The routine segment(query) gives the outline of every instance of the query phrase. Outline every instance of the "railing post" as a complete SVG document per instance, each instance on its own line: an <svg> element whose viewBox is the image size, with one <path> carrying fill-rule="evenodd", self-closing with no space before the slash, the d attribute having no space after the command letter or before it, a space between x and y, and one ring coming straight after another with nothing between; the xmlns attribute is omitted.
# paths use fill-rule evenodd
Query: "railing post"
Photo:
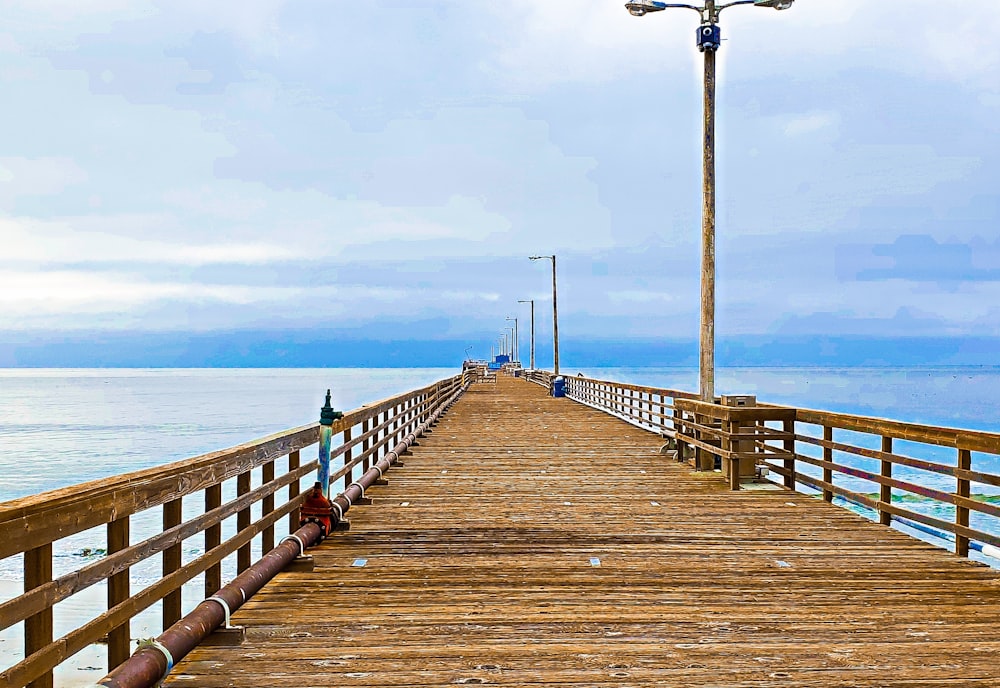
<svg viewBox="0 0 1000 688"><path fill-rule="evenodd" d="M832 485L834 480L833 469L829 467L823 467L823 481ZM826 442L833 442L833 426L823 426L823 437ZM823 448L823 460L833 464L833 448L828 446ZM824 489L822 494L824 502L832 503L834 494L832 490L828 489Z"/></svg>
<svg viewBox="0 0 1000 688"><path fill-rule="evenodd" d="M723 433L721 445L723 452L728 452L729 455L722 460L728 464L729 474L729 484L730 490L735 491L740 490L740 462L739 457L734 455L740 447L740 443L732 439L732 435L741 429L739 424L727 418L724 417L721 429Z"/></svg>
<svg viewBox="0 0 1000 688"><path fill-rule="evenodd" d="M675 396L673 400L672 423L675 439L679 433L687 433L682 422L682 412L677 406L677 399ZM683 447L679 441L677 443L677 461L683 461Z"/></svg>
<svg viewBox="0 0 1000 688"><path fill-rule="evenodd" d="M794 491L796 483L794 451L795 453L795 440L794 438L784 440L783 445L783 450L793 455L792 458L784 459L783 462L784 467L788 473L784 478L784 486L789 489ZM794 435L795 429L793 420L785 420L783 423L783 432Z"/></svg>
<svg viewBox="0 0 1000 688"><path fill-rule="evenodd" d="M363 441L361 447L362 453L365 457L363 460L362 469L362 473L369 471L370 461L370 456L368 455L368 451L371 445L370 438L366 437ZM361 426L362 434L366 436L369 431L371 426L370 420L366 418L362 422Z"/></svg>
<svg viewBox="0 0 1000 688"><path fill-rule="evenodd" d="M111 630L108 634L108 668L109 672L120 664L128 659L130 655L130 628L131 624L130 620ZM130 526L129 517L125 516L109 523L107 527L107 550L109 554L119 551L128 547L130 538ZM130 571L126 569L108 578L107 588L108 610L130 598Z"/></svg>
<svg viewBox="0 0 1000 688"><path fill-rule="evenodd" d="M52 544L48 543L24 552L24 593L52 581ZM24 625L24 652L26 657L50 644L53 640L53 616L52 607L50 606L25 620ZM53 688L53 674L51 670L29 683L27 688Z"/></svg>
<svg viewBox="0 0 1000 688"><path fill-rule="evenodd" d="M251 563L251 543L249 542L237 549L237 574L241 573L250 567ZM251 489L251 475L250 471L246 471L237 475L237 497L241 497L247 494ZM251 511L249 506L237 512L237 532L242 532L250 527L251 519Z"/></svg>
<svg viewBox="0 0 1000 688"><path fill-rule="evenodd" d="M352 466L343 477L345 491L353 480L354 470ZM343 463L345 467L350 463L353 457L353 447L346 449L343 455ZM352 428L349 426L343 430L343 443L346 444L352 439Z"/></svg>
<svg viewBox="0 0 1000 688"><path fill-rule="evenodd" d="M179 587L165 595L162 602L162 628L164 631L181 618L181 591ZM162 518L164 532L182 523L182 499L175 499L164 504ZM164 578L181 567L182 556L181 543L177 543L164 550L162 557L162 571Z"/></svg>
<svg viewBox="0 0 1000 688"><path fill-rule="evenodd" d="M222 586L221 563L217 563L210 566L205 573L205 598L215 594ZM205 490L205 511L208 512L221 506L222 500L222 489L221 484L210 485ZM208 552L221 544L222 524L216 524L206 528L204 532L204 550Z"/></svg>
<svg viewBox="0 0 1000 688"><path fill-rule="evenodd" d="M957 468L961 471L970 471L972 467L971 451L966 449L959 449ZM956 525L966 527L970 525L970 511L968 507L958 504L956 508ZM956 533L955 546L955 553L964 557L969 557L969 538ZM969 479L960 476L957 479L956 494L960 497L969 498L971 494L971 483Z"/></svg>
<svg viewBox="0 0 1000 688"><path fill-rule="evenodd" d="M889 525L891 522L891 513L881 507L881 504L891 504L892 494L892 489L890 485L880 483L880 494L879 523L883 525ZM892 478L892 462L885 459L880 459L880 475L885 478ZM892 453L893 449L893 438L888 436L883 436L881 443L881 451L884 453Z"/></svg>
<svg viewBox="0 0 1000 688"><path fill-rule="evenodd" d="M275 530L274 525L269 525L262 531L261 540L262 553L266 554L274 548L275 544ZM275 477L275 465L273 461L269 461L262 466L262 483L266 485L274 481ZM275 501L274 492L263 498L261 510L262 517L268 515L274 511Z"/></svg>
<svg viewBox="0 0 1000 688"><path fill-rule="evenodd" d="M300 516L298 507L289 514L288 530L289 534L294 533L299 527L299 520ZM289 472L296 470L301 466L301 459L299 449L288 455L288 468ZM299 480L294 480L288 487L288 496L289 502L300 495L300 485Z"/></svg>

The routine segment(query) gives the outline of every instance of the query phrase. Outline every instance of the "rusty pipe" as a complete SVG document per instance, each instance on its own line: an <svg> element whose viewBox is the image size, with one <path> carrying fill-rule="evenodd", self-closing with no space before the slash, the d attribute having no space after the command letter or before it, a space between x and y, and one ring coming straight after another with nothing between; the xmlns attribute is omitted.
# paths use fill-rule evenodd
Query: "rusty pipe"
<svg viewBox="0 0 1000 688"><path fill-rule="evenodd" d="M290 562L301 554L300 545L307 548L321 539L320 526L309 522L265 555L255 564L219 590L210 598L203 601L190 613L165 631L154 641L154 645L141 648L96 684L108 688L147 688L160 682L172 669L174 663L185 656L218 627L229 620L229 615L237 610Z"/></svg>
<svg viewBox="0 0 1000 688"><path fill-rule="evenodd" d="M161 634L152 645L140 648L127 660L99 681L96 686L107 688L148 688L161 682L171 671L174 664L185 656L218 627L229 621L229 617L278 573L307 548L321 540L322 532L318 523L307 523L265 555L256 563L199 605L194 610ZM342 509L340 519L350 506L380 475L391 467L414 441L454 403L469 386L465 385L446 401L421 425L408 435L377 464L382 470L371 469L333 501ZM353 491L351 497L345 497L349 491Z"/></svg>

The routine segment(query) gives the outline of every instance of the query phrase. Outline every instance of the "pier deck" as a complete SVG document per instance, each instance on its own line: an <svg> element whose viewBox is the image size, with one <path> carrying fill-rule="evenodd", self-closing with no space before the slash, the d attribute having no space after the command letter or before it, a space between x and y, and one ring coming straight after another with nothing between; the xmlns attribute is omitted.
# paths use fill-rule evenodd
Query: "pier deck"
<svg viewBox="0 0 1000 688"><path fill-rule="evenodd" d="M247 626L247 641L239 647L202 646L177 665L166 686L402 686L476 684L719 686L940 686L1000 685L1000 582L996 573L814 498L782 490L730 492L719 474L697 473L658 454L659 438L571 400L548 398L541 387L504 377L495 385L474 386L400 466L387 474L390 484L369 491L376 503L350 510L351 527L310 551L317 563L313 573L282 573L235 615L233 622Z"/></svg>

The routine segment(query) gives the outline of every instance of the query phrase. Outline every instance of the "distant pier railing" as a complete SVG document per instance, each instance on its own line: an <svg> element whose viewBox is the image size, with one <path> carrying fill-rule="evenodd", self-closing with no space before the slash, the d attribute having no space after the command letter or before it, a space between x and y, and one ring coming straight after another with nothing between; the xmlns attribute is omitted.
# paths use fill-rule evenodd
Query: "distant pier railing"
<svg viewBox="0 0 1000 688"><path fill-rule="evenodd" d="M0 685L52 688L54 667L95 642L107 642L109 671L130 658L130 620L162 600L162 628L167 628L182 618L182 586L198 575L205 574L204 597L211 597L222 585L222 562L234 555L237 574L249 569L254 538L264 554L274 549L276 524L287 515L291 533L299 527L298 510L306 498L299 481L317 470L318 460L302 462L301 451L319 442L319 424L311 424L238 446L158 467L94 481L0 504L0 559L23 554L24 594L0 604L0 630L24 622L24 659L0 672ZM351 411L333 422L332 431L341 438L330 454L340 465L330 476L331 485L342 480L345 491L359 465L362 473L425 420L462 386L461 374ZM53 577L53 543L95 527L106 527L106 551L99 559L58 577ZM91 619L80 619L80 625L61 638L54 639L53 608L58 603L94 585L107 581L108 610ZM155 556L162 556L162 577L134 595L131 590L129 569ZM162 506L162 530L133 545L129 528L135 516ZM203 553L183 564L182 547L186 540L200 534L204 537ZM223 541L221 529L235 518L235 534ZM183 513L190 512L198 493L204 506L186 520ZM259 518L252 520L251 509L259 508ZM259 475L260 484L254 487L251 481ZM223 503L224 493L233 497Z"/></svg>
<svg viewBox="0 0 1000 688"><path fill-rule="evenodd" d="M1000 484L1000 433L931 426L856 415L758 403L753 398L732 397L715 404L700 402L694 393L581 377L566 376L566 397L597 408L665 438L679 460L689 460L699 471L720 467L734 489L739 489L741 481L765 473L780 476L783 487L816 491L828 503L836 497L870 511L881 524L897 521L953 543L954 553L968 557L970 549L981 551L1000 561L1000 504L996 503ZM920 510L914 507L922 503L932 508ZM952 484L942 488L942 478ZM538 379L550 374L538 371Z"/></svg>

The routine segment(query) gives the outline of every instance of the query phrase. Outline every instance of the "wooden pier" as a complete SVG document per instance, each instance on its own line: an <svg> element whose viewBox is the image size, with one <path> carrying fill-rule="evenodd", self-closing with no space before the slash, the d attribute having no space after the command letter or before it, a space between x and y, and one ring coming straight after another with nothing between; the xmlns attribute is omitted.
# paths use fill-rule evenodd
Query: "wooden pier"
<svg viewBox="0 0 1000 688"><path fill-rule="evenodd" d="M1000 575L993 571L818 499L777 487L734 491L717 472L697 472L658 453L663 439L587 405L548 396L545 388L503 376L496 385L474 385L387 477L390 483L368 491L375 503L350 509L351 526L309 551L316 563L312 572L282 572L234 615L233 622L247 627L242 646L200 646L174 667L166 686L419 686L465 684L548 685L773 686L1000 686Z"/></svg>

